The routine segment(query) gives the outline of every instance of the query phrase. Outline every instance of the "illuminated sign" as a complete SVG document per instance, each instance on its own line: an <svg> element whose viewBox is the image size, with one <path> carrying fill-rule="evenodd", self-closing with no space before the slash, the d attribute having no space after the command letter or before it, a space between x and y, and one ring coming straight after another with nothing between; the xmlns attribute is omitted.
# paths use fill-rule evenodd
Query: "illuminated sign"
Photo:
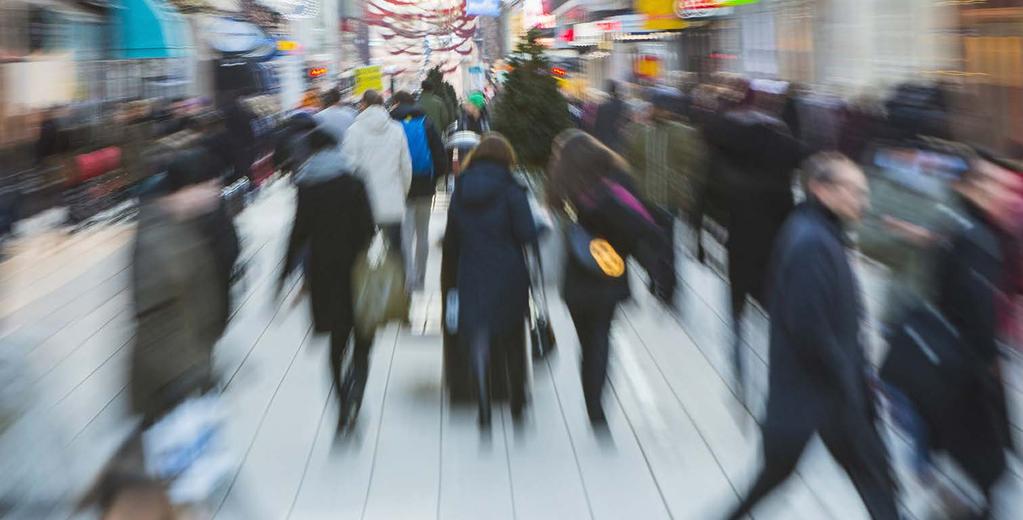
<svg viewBox="0 0 1023 520"><path fill-rule="evenodd" d="M300 47L299 43L295 41L289 40L277 40L277 47L278 51L283 52L292 52L297 51Z"/></svg>
<svg viewBox="0 0 1023 520"><path fill-rule="evenodd" d="M565 68L559 67L552 67L551 71L554 76L561 78L565 77L567 73Z"/></svg>
<svg viewBox="0 0 1023 520"><path fill-rule="evenodd" d="M727 0L676 0L675 5L675 11L678 17L684 19L688 19L707 18L719 16L726 16L733 13L733 9Z"/></svg>
<svg viewBox="0 0 1023 520"><path fill-rule="evenodd" d="M308 74L310 78L314 78L319 77L325 75L328 71L326 67L322 67L309 68Z"/></svg>

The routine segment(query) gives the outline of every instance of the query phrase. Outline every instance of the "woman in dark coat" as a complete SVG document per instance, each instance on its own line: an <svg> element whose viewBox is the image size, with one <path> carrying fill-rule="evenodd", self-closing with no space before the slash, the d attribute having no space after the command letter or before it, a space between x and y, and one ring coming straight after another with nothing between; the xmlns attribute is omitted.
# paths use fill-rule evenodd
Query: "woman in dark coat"
<svg viewBox="0 0 1023 520"><path fill-rule="evenodd" d="M516 160L510 145L503 136L493 133L485 136L470 156L469 166L458 177L448 214L445 254L457 256L458 326L459 344L469 352L479 401L479 419L481 427L488 428L490 423L490 380L503 381L499 374L490 374L491 355L499 356L507 370L507 379L510 384L510 403L514 416L520 416L526 401L526 376L525 321L528 310L529 277L524 249L536 241L537 235L525 187L516 181L511 172Z"/></svg>
<svg viewBox="0 0 1023 520"><path fill-rule="evenodd" d="M309 287L314 328L319 333L329 333L331 337L330 361L333 380L338 393L340 409L338 429L342 429L357 416L368 375L368 358L373 339L355 337L352 361L347 374L342 378L342 361L353 327L351 272L356 258L367 246L374 232L373 218L364 186L351 172L334 139L329 133L318 129L309 135L309 144L315 153L303 167L308 181L299 187L296 213L278 289L282 288L286 278L300 263L303 251L308 247L309 256L306 282Z"/></svg>
<svg viewBox="0 0 1023 520"><path fill-rule="evenodd" d="M637 199L624 160L590 135L577 130L567 130L555 139L554 154L549 171L548 203L550 208L560 210L567 205L572 207L580 227L594 238L606 240L619 258L619 271L602 274L594 272L575 257L574 246L569 243L570 250L565 272L564 296L579 338L582 354L582 380L587 409L591 422L596 426L604 426L605 420L601 399L607 371L610 329L617 306L631 296L625 259L633 255L650 276L652 290L663 301L670 301L674 293L676 282L670 238L648 207ZM590 241L589 250L594 251L594 242Z"/></svg>

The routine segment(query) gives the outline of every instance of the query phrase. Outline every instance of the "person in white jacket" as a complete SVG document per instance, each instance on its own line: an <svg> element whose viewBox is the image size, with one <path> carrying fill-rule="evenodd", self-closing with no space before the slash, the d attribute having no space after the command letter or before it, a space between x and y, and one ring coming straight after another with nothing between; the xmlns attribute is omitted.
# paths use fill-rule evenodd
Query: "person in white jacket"
<svg viewBox="0 0 1023 520"><path fill-rule="evenodd" d="M367 189L375 222L383 230L392 248L401 249L401 227L406 207L406 198L412 181L412 164L404 130L400 123L393 120L383 105L383 98L377 91L369 90L364 93L360 106L361 111L347 131L342 146L342 154L350 159L354 172L363 182Z"/></svg>

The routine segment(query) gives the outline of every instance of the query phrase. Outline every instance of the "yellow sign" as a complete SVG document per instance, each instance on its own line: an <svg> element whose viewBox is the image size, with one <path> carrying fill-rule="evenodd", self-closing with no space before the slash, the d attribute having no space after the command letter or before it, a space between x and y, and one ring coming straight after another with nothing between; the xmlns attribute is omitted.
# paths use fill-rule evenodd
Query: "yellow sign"
<svg viewBox="0 0 1023 520"><path fill-rule="evenodd" d="M354 95L360 95L368 90L375 90L380 91L384 90L381 66L368 66L355 69L354 73L355 79L355 84Z"/></svg>
<svg viewBox="0 0 1023 520"><path fill-rule="evenodd" d="M646 20L644 24L644 29L651 31L680 30L686 28L686 22L679 18L676 13L675 6L676 0L635 0L635 11L639 14L646 15Z"/></svg>
<svg viewBox="0 0 1023 520"><path fill-rule="evenodd" d="M299 48L298 42L289 40L277 40L277 47L278 51L283 52L293 52Z"/></svg>

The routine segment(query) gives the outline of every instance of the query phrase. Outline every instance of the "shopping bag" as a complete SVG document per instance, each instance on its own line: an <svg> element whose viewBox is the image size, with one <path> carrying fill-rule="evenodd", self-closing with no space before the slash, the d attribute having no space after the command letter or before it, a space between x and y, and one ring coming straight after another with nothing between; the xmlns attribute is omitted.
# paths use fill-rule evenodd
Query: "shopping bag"
<svg viewBox="0 0 1023 520"><path fill-rule="evenodd" d="M168 492L172 502L180 504L199 502L209 497L231 474L234 460L223 439L224 415L220 405L219 396L209 393L205 396L190 398L182 403L141 434L146 473L169 484Z"/></svg>
<svg viewBox="0 0 1023 520"><path fill-rule="evenodd" d="M353 307L356 331L364 337L371 337L379 327L393 321L403 321L407 319L409 308L409 296L405 288L405 271L400 252L392 251L379 232L374 238L366 252L357 259L352 271Z"/></svg>

